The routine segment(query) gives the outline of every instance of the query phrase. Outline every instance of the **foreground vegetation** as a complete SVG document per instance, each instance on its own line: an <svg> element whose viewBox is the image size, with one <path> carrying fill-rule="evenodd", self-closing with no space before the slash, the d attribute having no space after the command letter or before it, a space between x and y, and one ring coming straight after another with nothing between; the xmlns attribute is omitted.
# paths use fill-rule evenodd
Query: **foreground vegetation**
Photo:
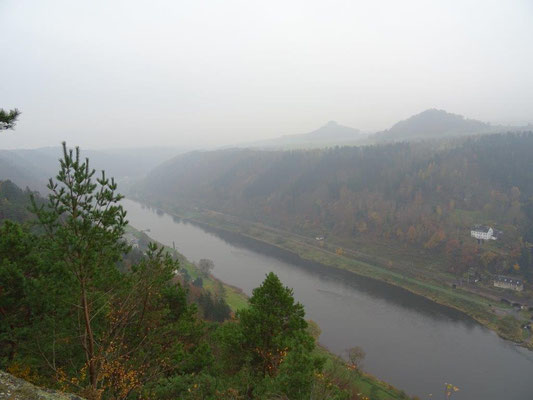
<svg viewBox="0 0 533 400"><path fill-rule="evenodd" d="M235 317L220 323L200 318L197 305L189 301L191 287L180 272L186 270L163 248L151 242L145 253L134 251L124 239L127 223L115 182L104 175L96 179L87 162L66 148L56 181L50 180L48 203L34 195L31 214L22 211L24 207L9 200L26 194L7 184L10 195L0 205L3 215L18 215L20 223L4 220L0 237L0 368L36 384L77 393L88 399L133 399L137 398L182 399L360 399L367 393L377 398L407 398L402 394L356 371L345 375L347 365L326 355L319 349L306 321L303 305L295 302L290 289L285 287L271 272L260 287L255 289L245 308L237 310ZM198 272L189 267L189 279Z"/></svg>

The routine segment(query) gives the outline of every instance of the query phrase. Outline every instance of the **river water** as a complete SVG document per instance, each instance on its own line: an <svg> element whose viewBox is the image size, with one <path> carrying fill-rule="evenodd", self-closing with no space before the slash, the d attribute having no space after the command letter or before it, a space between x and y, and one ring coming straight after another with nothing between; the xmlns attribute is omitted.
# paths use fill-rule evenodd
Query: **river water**
<svg viewBox="0 0 533 400"><path fill-rule="evenodd" d="M306 318L316 321L323 331L319 341L331 351L340 355L349 347L360 346L367 352L363 368L381 379L422 399L442 399L445 381L452 383L461 389L452 398L474 400L533 400L533 353L504 340L458 311L441 306L399 288L341 271L324 268L272 247L232 234L208 230L146 207L126 198L122 203L128 212L127 218L132 226L140 230L150 229L149 236L166 245L176 244L176 249L193 262L207 257L215 262L213 274L222 281L241 288L248 294L261 283L267 273L272 271L278 275L284 284L294 289L295 298L305 306Z"/></svg>

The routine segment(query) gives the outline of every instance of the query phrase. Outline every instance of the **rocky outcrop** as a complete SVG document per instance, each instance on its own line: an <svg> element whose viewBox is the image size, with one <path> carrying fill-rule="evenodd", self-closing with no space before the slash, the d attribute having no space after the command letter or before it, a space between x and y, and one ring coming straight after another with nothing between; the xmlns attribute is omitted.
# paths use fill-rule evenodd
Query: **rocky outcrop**
<svg viewBox="0 0 533 400"><path fill-rule="evenodd" d="M70 394L48 389L38 387L24 380L17 378L10 374L0 370L0 400L6 399L13 400L83 400L82 398L76 395Z"/></svg>

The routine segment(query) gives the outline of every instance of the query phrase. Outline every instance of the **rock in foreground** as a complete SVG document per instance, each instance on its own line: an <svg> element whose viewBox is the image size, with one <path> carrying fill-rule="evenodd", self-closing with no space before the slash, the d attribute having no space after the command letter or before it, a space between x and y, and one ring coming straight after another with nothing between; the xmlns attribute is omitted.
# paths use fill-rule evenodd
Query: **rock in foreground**
<svg viewBox="0 0 533 400"><path fill-rule="evenodd" d="M14 377L14 376L3 371L0 371L0 399L19 400L84 400L80 397L75 395L52 390L38 387L24 380Z"/></svg>

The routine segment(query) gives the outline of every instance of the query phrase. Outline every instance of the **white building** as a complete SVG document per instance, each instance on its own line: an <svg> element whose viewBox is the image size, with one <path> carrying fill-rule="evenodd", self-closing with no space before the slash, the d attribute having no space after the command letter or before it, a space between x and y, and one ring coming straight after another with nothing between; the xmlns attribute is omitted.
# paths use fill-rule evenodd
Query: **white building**
<svg viewBox="0 0 533 400"><path fill-rule="evenodd" d="M496 236L494 236L494 231L492 227L489 227L477 225L471 231L471 237L473 237L479 240L496 240Z"/></svg>
<svg viewBox="0 0 533 400"><path fill-rule="evenodd" d="M494 286L496 287L518 291L522 291L523 289L523 282L520 280L514 278L503 276L497 276L494 280Z"/></svg>

